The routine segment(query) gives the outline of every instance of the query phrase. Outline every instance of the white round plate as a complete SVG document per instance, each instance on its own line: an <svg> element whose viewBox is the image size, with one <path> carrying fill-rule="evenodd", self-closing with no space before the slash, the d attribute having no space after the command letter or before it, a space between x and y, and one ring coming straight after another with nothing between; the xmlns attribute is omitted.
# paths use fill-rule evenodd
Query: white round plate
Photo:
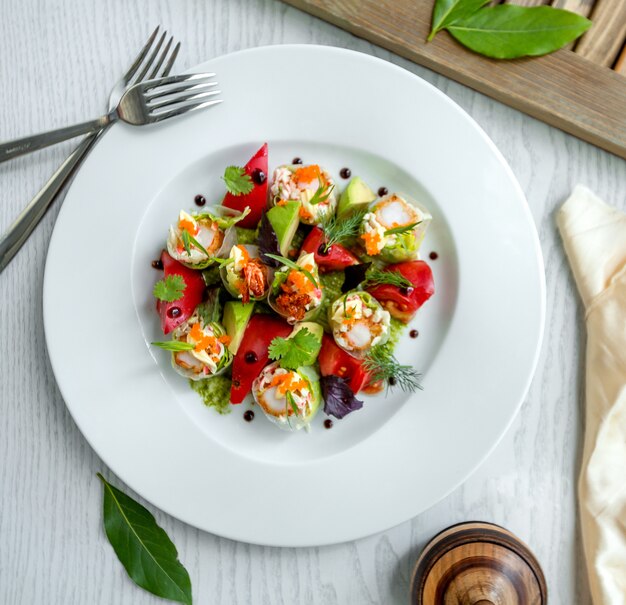
<svg viewBox="0 0 626 605"><path fill-rule="evenodd" d="M299 45L258 48L216 58L192 70L217 72L224 104L152 127L114 126L96 147L77 176L61 210L50 245L44 281L44 318L47 344L56 379L73 418L93 448L120 478L154 505L190 524L222 536L253 543L288 546L319 545L360 538L403 522L435 503L466 479L502 437L523 400L536 365L544 323L545 285L537 234L522 191L501 154L471 118L440 91L409 72L371 56L335 48ZM364 408L324 430L320 413L310 434L281 432L258 413L251 424L242 420L245 403L224 417L205 407L184 380L172 371L167 353L149 348L149 341L162 339L150 290L160 274L151 267L180 208L192 208L197 192L218 203L223 193L222 172L228 164L243 164L265 140L269 143L271 168L299 156L306 162L323 164L336 176L345 165L371 185L409 193L430 208L434 219L422 248L424 257L433 250L440 256L432 263L437 291L411 325L420 331L418 339L402 338L397 357L423 371L423 392L366 397Z"/></svg>

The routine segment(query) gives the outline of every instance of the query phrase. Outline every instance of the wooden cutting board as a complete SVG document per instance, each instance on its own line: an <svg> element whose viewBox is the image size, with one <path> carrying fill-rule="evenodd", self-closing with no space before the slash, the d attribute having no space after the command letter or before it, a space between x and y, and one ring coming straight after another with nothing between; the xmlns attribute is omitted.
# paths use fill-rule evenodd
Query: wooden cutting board
<svg viewBox="0 0 626 605"><path fill-rule="evenodd" d="M595 24L574 46L543 57L505 61L497 61L475 54L459 45L445 32L440 32L430 43L425 42L430 30L433 0L284 0L288 3L406 58L475 89L526 113L626 159L626 0L505 0L514 3L527 5L550 4L588 15Z"/></svg>

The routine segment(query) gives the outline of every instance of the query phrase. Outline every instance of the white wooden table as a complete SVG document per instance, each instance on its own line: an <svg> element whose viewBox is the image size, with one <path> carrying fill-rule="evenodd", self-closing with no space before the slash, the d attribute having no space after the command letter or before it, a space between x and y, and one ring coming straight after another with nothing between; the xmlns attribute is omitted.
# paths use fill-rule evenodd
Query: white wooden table
<svg viewBox="0 0 626 605"><path fill-rule="evenodd" d="M112 85L155 23L162 23L184 43L177 69L187 68L207 58L247 47L294 42L334 45L370 53L400 65L433 83L465 108L489 134L507 158L526 193L540 234L546 267L548 306L543 350L528 398L508 434L480 470L449 497L412 521L370 538L330 547L302 549L263 548L222 539L187 526L156 510L156 517L173 539L192 578L195 602L215 604L406 604L411 567L426 540L440 529L463 520L489 520L508 527L531 545L544 567L554 605L589 604L578 527L575 491L581 447L584 336L581 309L555 226L554 213L576 182L585 183L610 203L626 209L626 162L274 0L48 0L0 1L0 140L99 116ZM0 276L0 604L137 604L158 602L131 584L106 540L101 525L101 488L94 473L107 470L76 428L57 389L47 356L42 325L42 283L47 246L60 204L56 204L11 266ZM0 166L0 228L4 229L70 151L70 143ZM476 381L489 380L489 367Z"/></svg>

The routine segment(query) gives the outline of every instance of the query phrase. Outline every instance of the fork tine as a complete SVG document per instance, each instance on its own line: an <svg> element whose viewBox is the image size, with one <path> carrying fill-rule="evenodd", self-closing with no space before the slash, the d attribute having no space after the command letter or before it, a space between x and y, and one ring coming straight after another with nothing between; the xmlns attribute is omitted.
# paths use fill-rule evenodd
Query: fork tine
<svg viewBox="0 0 626 605"><path fill-rule="evenodd" d="M160 98L184 92L195 90L199 90L207 88L211 88L218 85L218 81L212 81L195 83L187 83L177 86L172 87L164 91L146 95L146 99L149 105L153 101Z"/></svg>
<svg viewBox="0 0 626 605"><path fill-rule="evenodd" d="M143 81L151 66L156 58L165 39L168 31L164 31L159 40L156 46L147 61L143 68L137 77L135 82L139 82Z"/></svg>
<svg viewBox="0 0 626 605"><path fill-rule="evenodd" d="M125 75L123 77L124 82L127 84L131 79L137 71L143 61L147 55L155 39L160 28L160 26L157 26L148 39L148 40Z"/></svg>
<svg viewBox="0 0 626 605"><path fill-rule="evenodd" d="M217 99L200 103L184 105L178 108L156 114L150 114L150 122L157 122L176 116L222 103L222 99Z"/></svg>
<svg viewBox="0 0 626 605"><path fill-rule="evenodd" d="M181 103L204 98L215 96L221 93L221 91L217 90L216 91L198 92L185 95L180 95L174 98L166 99L159 103L152 105L147 105L151 113L155 110L159 110Z"/></svg>
<svg viewBox="0 0 626 605"><path fill-rule="evenodd" d="M168 54L174 39L172 35L168 41L165 47L161 53L156 65L148 77L148 79L153 79L157 77L160 69L164 62Z"/></svg>
<svg viewBox="0 0 626 605"><path fill-rule="evenodd" d="M168 76L178 55L181 45L179 41L174 48L172 54L161 75L162 78Z"/></svg>
<svg viewBox="0 0 626 605"><path fill-rule="evenodd" d="M188 82L207 79L215 76L215 73L197 73L193 74L188 74L166 77L153 81L147 81L142 86L143 93L165 86L182 82Z"/></svg>

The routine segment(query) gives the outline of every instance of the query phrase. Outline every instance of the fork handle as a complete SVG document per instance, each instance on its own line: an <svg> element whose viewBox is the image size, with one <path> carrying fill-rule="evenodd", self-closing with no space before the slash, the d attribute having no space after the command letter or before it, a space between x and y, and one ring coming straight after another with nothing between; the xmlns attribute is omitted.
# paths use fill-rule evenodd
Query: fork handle
<svg viewBox="0 0 626 605"><path fill-rule="evenodd" d="M97 119L35 135L30 136L0 144L0 163L19 156L81 135L94 133L106 127L112 120L112 115L107 115Z"/></svg>
<svg viewBox="0 0 626 605"><path fill-rule="evenodd" d="M21 248L67 181L98 138L97 133L85 138L81 143L63 163L52 176L45 185L26 207L5 233L0 240L0 274Z"/></svg>

